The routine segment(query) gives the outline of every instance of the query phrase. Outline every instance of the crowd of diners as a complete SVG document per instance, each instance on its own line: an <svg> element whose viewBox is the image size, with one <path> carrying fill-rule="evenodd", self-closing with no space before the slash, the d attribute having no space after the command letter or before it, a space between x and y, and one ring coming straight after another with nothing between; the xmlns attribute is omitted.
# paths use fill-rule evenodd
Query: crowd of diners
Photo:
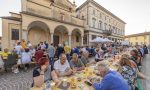
<svg viewBox="0 0 150 90"><path fill-rule="evenodd" d="M149 51L146 45L127 46L123 46L119 44L115 43L107 43L99 44L94 47L94 46L89 47L89 46L76 47L72 48L66 44L67 45L63 45L59 44L58 46L54 46L53 44L49 44L45 41L46 42L40 42L37 46L33 46L29 40L26 44L25 40L16 43L13 50L9 51L6 47L0 54L1 55L0 66L2 66L2 62L3 63L5 67L5 61L6 61L9 54L16 54L18 59L17 64L12 67L12 71L15 73L19 73L19 68L21 64L25 65L25 69L28 69L30 61L31 62L35 62L36 66L33 71L33 82L32 86L35 87L41 87L46 81L53 80L57 85L59 81L59 77L65 77L70 76L74 74L79 71L83 70L91 65L93 65L98 64L97 69L98 67L98 72L94 74L104 78L98 83L94 82L91 77L89 78L95 90L138 90L136 83L137 78L143 79L145 80L150 78L145 75L141 72L141 70L142 62L144 58ZM119 65L119 71L114 71L109 69L109 68L107 64L108 63L102 62L108 58L113 58L118 54L122 55L118 63ZM126 53L124 55L124 52L128 52Z"/></svg>

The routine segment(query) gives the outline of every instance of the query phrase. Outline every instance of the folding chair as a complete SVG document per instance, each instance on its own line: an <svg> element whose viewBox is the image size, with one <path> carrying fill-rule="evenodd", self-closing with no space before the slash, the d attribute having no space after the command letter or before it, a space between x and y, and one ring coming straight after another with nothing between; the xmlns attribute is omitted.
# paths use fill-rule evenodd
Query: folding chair
<svg viewBox="0 0 150 90"><path fill-rule="evenodd" d="M4 66L7 72L7 69L11 69L13 66L17 64L17 55L13 54L9 54L7 60L5 62Z"/></svg>

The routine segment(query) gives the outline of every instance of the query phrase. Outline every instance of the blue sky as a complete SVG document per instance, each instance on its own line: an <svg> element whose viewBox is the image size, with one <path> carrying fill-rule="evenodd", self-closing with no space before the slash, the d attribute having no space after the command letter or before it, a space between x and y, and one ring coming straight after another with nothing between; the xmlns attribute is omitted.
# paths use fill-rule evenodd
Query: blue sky
<svg viewBox="0 0 150 90"><path fill-rule="evenodd" d="M127 23L126 28L126 35L131 34L143 32L148 31L150 31L150 0L94 0L104 7L123 20ZM0 17L4 16L8 16L9 14L9 12L20 12L21 10L21 0L0 0ZM77 5L79 6L80 5L87 0L75 0ZM1 34L1 20L0 18L0 36ZM74 1L72 0L71 0L69 1Z"/></svg>

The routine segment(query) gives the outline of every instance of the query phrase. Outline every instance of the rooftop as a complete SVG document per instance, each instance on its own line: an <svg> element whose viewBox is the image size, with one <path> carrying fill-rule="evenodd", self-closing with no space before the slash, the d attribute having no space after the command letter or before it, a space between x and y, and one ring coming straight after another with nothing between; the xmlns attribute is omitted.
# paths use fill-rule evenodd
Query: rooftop
<svg viewBox="0 0 150 90"><path fill-rule="evenodd" d="M125 38L134 37L139 36L150 35L150 32L144 32L142 33L133 34L129 35L126 35Z"/></svg>
<svg viewBox="0 0 150 90"><path fill-rule="evenodd" d="M100 8L105 12L112 16L123 23L126 24L126 22L122 20L118 17L105 8L96 2L97 1L91 0L86 0L82 5L77 8L77 10L81 9L82 8L89 3L92 3Z"/></svg>

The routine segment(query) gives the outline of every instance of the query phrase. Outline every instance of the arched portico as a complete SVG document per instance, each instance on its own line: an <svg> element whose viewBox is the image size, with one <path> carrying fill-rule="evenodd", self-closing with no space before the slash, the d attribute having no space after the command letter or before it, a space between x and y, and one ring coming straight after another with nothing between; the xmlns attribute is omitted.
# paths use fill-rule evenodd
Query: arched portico
<svg viewBox="0 0 150 90"><path fill-rule="evenodd" d="M28 37L27 38L29 42L30 40L33 45L37 45L40 41L44 42L45 41L50 42L50 30L47 24L41 21L33 21L33 22L29 24L27 29L28 31L28 36L27 34Z"/></svg>
<svg viewBox="0 0 150 90"><path fill-rule="evenodd" d="M79 31L81 30L77 28L72 31L71 40L72 47L78 46L82 46L83 41L83 37L81 36L83 36L81 31Z"/></svg>
<svg viewBox="0 0 150 90"><path fill-rule="evenodd" d="M56 47L58 44L69 44L69 40L68 37L69 39L68 34L68 30L65 26L61 25L57 26L54 30L53 42Z"/></svg>

